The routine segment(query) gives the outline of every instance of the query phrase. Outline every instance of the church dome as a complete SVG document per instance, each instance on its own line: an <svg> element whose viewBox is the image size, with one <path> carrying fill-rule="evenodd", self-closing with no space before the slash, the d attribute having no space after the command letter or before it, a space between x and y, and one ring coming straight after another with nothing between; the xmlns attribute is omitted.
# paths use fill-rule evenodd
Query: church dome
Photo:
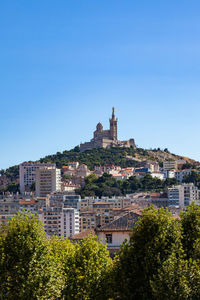
<svg viewBox="0 0 200 300"><path fill-rule="evenodd" d="M103 125L99 122L96 127L97 132L98 131L102 131L103 129Z"/></svg>

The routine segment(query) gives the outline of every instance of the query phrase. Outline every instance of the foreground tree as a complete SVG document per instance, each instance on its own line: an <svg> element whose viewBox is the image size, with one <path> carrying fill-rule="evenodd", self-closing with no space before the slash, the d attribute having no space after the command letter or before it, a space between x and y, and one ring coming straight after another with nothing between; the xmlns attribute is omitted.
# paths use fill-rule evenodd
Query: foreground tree
<svg viewBox="0 0 200 300"><path fill-rule="evenodd" d="M30 213L19 213L12 218L5 228L1 228L0 237L0 281L1 285L0 290L0 299L58 299L62 288L63 282L56 259L50 252L42 224L38 221L38 217Z"/></svg>
<svg viewBox="0 0 200 300"><path fill-rule="evenodd" d="M123 245L116 263L115 280L115 290L116 296L120 299L153 299L151 284L153 277L157 274L163 263L173 252L176 252L180 245L180 226L177 221L174 220L169 212L163 209L157 210L150 208L143 212L143 215L134 228L129 244L127 243Z"/></svg>
<svg viewBox="0 0 200 300"><path fill-rule="evenodd" d="M188 273L189 269L188 261L184 260L184 259L181 255L177 257L176 253L172 253L169 257L163 264L156 275L155 274L152 281L151 279L151 286L154 299L162 299L179 300L194 299L190 297L192 291L190 286Z"/></svg>
<svg viewBox="0 0 200 300"><path fill-rule="evenodd" d="M89 300L98 299L109 299L109 273L112 266L112 261L106 248L106 246L101 243L94 238L90 237L85 239L79 244L74 244L74 251L66 258L64 271L65 273L65 286L63 294L65 299L71 300L72 299Z"/></svg>
<svg viewBox="0 0 200 300"><path fill-rule="evenodd" d="M193 259L200 259L200 210L200 206L195 204L195 203L190 204L192 205L187 206L186 210L181 215L182 235L182 240L183 248L187 258L188 259L192 258Z"/></svg>
<svg viewBox="0 0 200 300"><path fill-rule="evenodd" d="M157 274L151 282L152 291L153 293L154 299L158 299L183 300L188 300L186 299L196 300L200 299L200 273L199 262L191 260L186 260L183 252L178 254L172 253L168 259L164 262Z"/></svg>

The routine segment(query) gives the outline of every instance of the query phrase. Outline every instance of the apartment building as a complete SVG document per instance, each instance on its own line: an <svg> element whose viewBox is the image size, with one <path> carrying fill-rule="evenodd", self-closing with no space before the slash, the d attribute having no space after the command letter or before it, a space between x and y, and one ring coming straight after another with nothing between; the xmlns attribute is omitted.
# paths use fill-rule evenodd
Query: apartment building
<svg viewBox="0 0 200 300"><path fill-rule="evenodd" d="M41 207L41 206L40 202L35 199L30 199L26 200L20 200L19 203L19 210L20 212L25 211L25 212L29 211L34 214L38 213Z"/></svg>
<svg viewBox="0 0 200 300"><path fill-rule="evenodd" d="M45 233L46 231L47 236L57 235L60 236L69 237L79 232L79 212L77 208L69 207L65 207L64 204L63 198L62 198L62 202L60 201L61 197L57 198L58 202L53 202L53 206L49 206L43 207L42 211L40 215L40 218L44 225ZM55 205L58 204L57 206Z"/></svg>
<svg viewBox="0 0 200 300"><path fill-rule="evenodd" d="M64 196L63 207L66 208L72 208L79 209L81 198L81 197L82 196L73 194L71 195L66 195Z"/></svg>
<svg viewBox="0 0 200 300"><path fill-rule="evenodd" d="M177 169L177 161L171 160L167 160L163 162L163 171L166 171L173 170Z"/></svg>
<svg viewBox="0 0 200 300"><path fill-rule="evenodd" d="M97 224L97 218L96 213L92 210L88 210L90 211L80 211L79 216L79 231L81 232L88 229L92 229L96 228Z"/></svg>
<svg viewBox="0 0 200 300"><path fill-rule="evenodd" d="M147 161L142 161L141 163L141 167L144 167L150 169L151 172L159 173L160 171L159 163L155 161L145 160Z"/></svg>
<svg viewBox="0 0 200 300"><path fill-rule="evenodd" d="M62 211L60 208L54 207L44 207L42 212L39 216L40 219L44 225L44 228L47 236L49 236L49 237L54 235L61 236L61 221Z"/></svg>
<svg viewBox="0 0 200 300"><path fill-rule="evenodd" d="M92 207L88 207L88 210L80 210L80 231L84 231L83 230L95 228L101 226L105 224L107 224L113 220L113 214L112 203L106 202L96 202L92 204Z"/></svg>
<svg viewBox="0 0 200 300"><path fill-rule="evenodd" d="M7 224L7 222L11 219L14 214L16 214L19 209L19 199L20 199L19 195L7 194L9 195L1 195L0 198L0 224L4 225L3 226Z"/></svg>
<svg viewBox="0 0 200 300"><path fill-rule="evenodd" d="M77 209L73 208L63 208L61 215L61 236L68 237L70 237L75 234L79 233L79 212Z"/></svg>
<svg viewBox="0 0 200 300"><path fill-rule="evenodd" d="M73 208L77 209L79 208L79 204L81 200L81 199L80 195L72 194L67 193L69 192L61 191L56 191L58 192L54 192L47 196L47 206L52 207L58 207L63 208L61 207L68 208Z"/></svg>
<svg viewBox="0 0 200 300"><path fill-rule="evenodd" d="M110 198L108 197L97 198L93 197L86 197L82 199L81 200L79 206L81 210L87 210L90 208L92 208L94 203L103 202L101 201L110 203L112 208L123 208L131 205L131 198L127 197L124 196L124 197L119 196L119 197L114 196Z"/></svg>
<svg viewBox="0 0 200 300"><path fill-rule="evenodd" d="M40 162L34 163L25 162L19 165L20 188L20 193L23 194L24 194L25 191L30 191L30 189L33 183L35 183L36 179L36 170L37 170L43 167L56 167L55 164L47 163L38 163Z"/></svg>
<svg viewBox="0 0 200 300"><path fill-rule="evenodd" d="M170 188L168 188L168 192L169 206L178 206L183 207L188 205L191 204L192 201L199 202L199 192L197 187L195 187L193 183L189 183L187 184L177 185Z"/></svg>
<svg viewBox="0 0 200 300"><path fill-rule="evenodd" d="M175 176L175 171L173 170L169 170L167 171L163 171L164 177L164 179L170 178L174 178Z"/></svg>
<svg viewBox="0 0 200 300"><path fill-rule="evenodd" d="M97 226L102 226L102 225L110 223L113 220L112 207L111 203L107 202L98 202L93 204L93 209L96 214L97 218Z"/></svg>
<svg viewBox="0 0 200 300"><path fill-rule="evenodd" d="M43 168L38 168L36 171L36 196L38 197L42 197L46 196L51 193L55 191L60 191L61 189L61 170L54 167L41 167Z"/></svg>

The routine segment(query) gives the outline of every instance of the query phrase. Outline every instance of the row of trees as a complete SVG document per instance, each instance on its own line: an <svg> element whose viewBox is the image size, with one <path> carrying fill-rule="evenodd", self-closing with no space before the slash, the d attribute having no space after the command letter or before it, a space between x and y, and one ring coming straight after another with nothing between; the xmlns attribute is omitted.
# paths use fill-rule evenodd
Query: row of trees
<svg viewBox="0 0 200 300"><path fill-rule="evenodd" d="M25 299L29 300L36 299L40 300L45 299L108 299L109 295L107 294L109 290L107 277L112 267L113 263L105 246L97 241L96 238L86 238L81 244L73 243L66 239L55 236L50 239L46 238L43 226L38 220L37 216L25 212L14 216L5 228L1 228L0 237L0 299Z"/></svg>
<svg viewBox="0 0 200 300"><path fill-rule="evenodd" d="M91 196L96 196L100 197L105 196L119 196L128 194L141 191L162 191L166 187L168 187L174 184L177 184L177 180L175 178L163 180L157 178L153 178L150 174L145 175L143 178L139 179L135 176L131 176L126 180L122 181L120 180L116 180L112 175L104 173L102 177L97 177L94 173L85 178L85 185L81 189L76 192L82 196L80 197Z"/></svg>
<svg viewBox="0 0 200 300"><path fill-rule="evenodd" d="M92 299L119 299L123 300L128 299L169 299L173 300L182 299L200 299L200 207L192 204L181 215L180 219L174 219L168 211L164 209L156 210L152 208L146 209L134 228L129 242L124 242L117 257L112 261L105 246L92 237L86 238L80 243L73 243L66 239L58 237L47 239L42 226L37 217L29 213L23 213L16 215L0 233L0 299Z"/></svg>

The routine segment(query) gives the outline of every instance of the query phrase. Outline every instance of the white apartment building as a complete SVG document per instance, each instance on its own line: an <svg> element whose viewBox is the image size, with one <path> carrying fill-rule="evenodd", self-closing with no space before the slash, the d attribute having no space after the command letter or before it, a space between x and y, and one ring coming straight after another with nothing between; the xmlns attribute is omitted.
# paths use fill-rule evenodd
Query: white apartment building
<svg viewBox="0 0 200 300"><path fill-rule="evenodd" d="M159 178L157 179L163 180L164 178L164 174L159 172L155 173L157 172L152 172L150 175L154 178Z"/></svg>
<svg viewBox="0 0 200 300"><path fill-rule="evenodd" d="M177 185L170 188L168 188L168 192L169 206L176 206L183 207L188 205L191 204L192 201L198 202L199 200L199 192L197 187L195 187L193 183L189 183L187 184Z"/></svg>
<svg viewBox="0 0 200 300"><path fill-rule="evenodd" d="M63 208L61 215L61 236L68 237L70 237L75 234L79 233L79 212L77 209L71 208Z"/></svg>
<svg viewBox="0 0 200 300"><path fill-rule="evenodd" d="M167 171L177 169L177 161L171 160L167 160L169 161L164 161L163 164L163 171Z"/></svg>
<svg viewBox="0 0 200 300"><path fill-rule="evenodd" d="M38 163L40 162L34 163L25 162L19 165L20 187L20 193L23 194L24 194L25 191L29 191L32 185L36 180L36 170L41 168L42 167L54 167L55 169L55 164L47 163Z"/></svg>
<svg viewBox="0 0 200 300"><path fill-rule="evenodd" d="M164 179L169 178L174 178L175 176L175 171L171 170L167 171L163 171L164 177Z"/></svg>
<svg viewBox="0 0 200 300"><path fill-rule="evenodd" d="M61 189L61 170L54 167L43 167L36 170L36 196L39 197L44 197L49 194L56 191L60 191Z"/></svg>

